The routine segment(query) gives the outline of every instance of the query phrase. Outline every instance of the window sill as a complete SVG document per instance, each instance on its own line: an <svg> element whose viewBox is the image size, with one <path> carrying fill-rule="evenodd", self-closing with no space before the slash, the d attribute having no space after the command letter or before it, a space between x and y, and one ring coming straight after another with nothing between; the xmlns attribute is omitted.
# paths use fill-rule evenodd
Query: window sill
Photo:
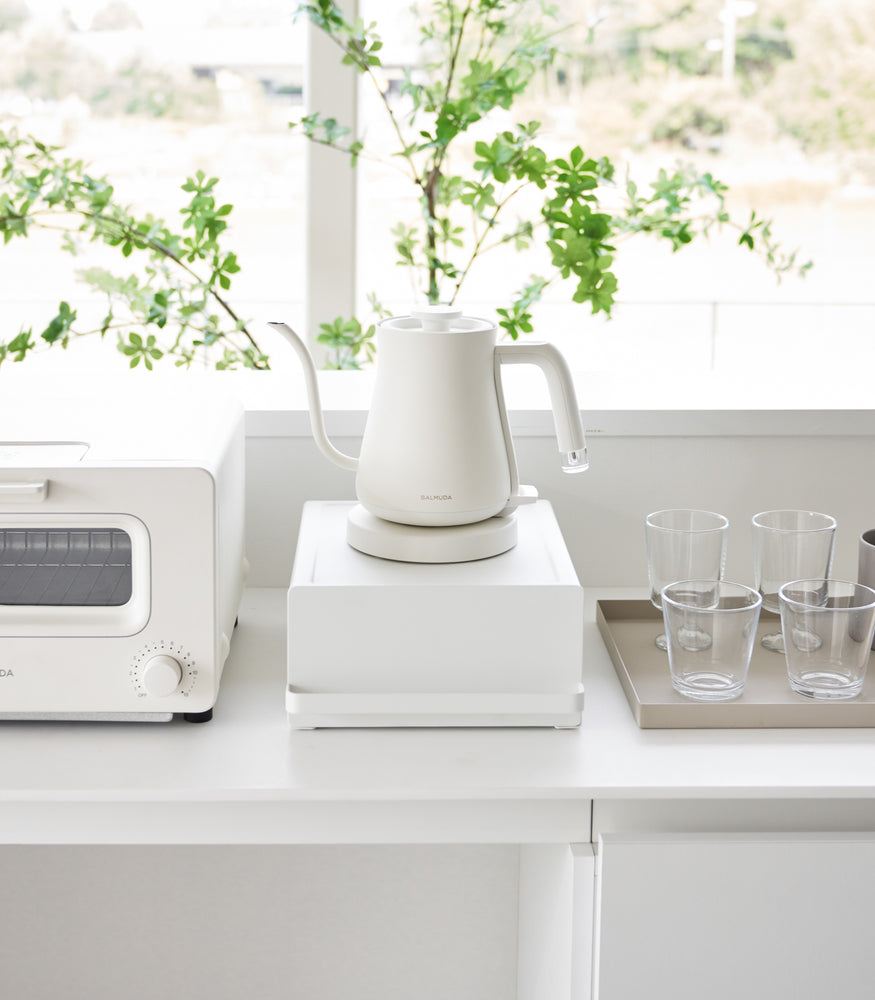
<svg viewBox="0 0 875 1000"><path fill-rule="evenodd" d="M766 371L754 372L742 379L738 374L688 373L656 376L647 372L575 372L576 391L588 434L603 436L831 436L875 436L875 390L867 368L840 380L819 377L780 379L775 383ZM8 364L0 375L4 397L36 393L47 401L85 394L97 399L109 381L115 388L124 383L150 395L154 386L164 395L172 384L184 392L196 386L236 396L247 410L247 434L254 437L309 436L310 430L306 392L302 374L297 370L262 372L185 372L169 369L146 372L120 370L120 378L69 372L49 372ZM355 437L362 433L374 383L375 372L319 372L320 391L329 435ZM514 366L503 372L505 394L514 433L523 436L551 436L554 430L546 384L539 370Z"/></svg>
<svg viewBox="0 0 875 1000"><path fill-rule="evenodd" d="M576 392L588 435L605 436L802 436L865 436L875 434L875 389L868 378L827 384L816 379L773 385L764 378L747 380L710 374L659 378L640 372L625 374L575 371ZM304 380L295 373L230 373L228 378L247 409L247 432L252 436L310 435ZM374 372L321 372L318 377L328 433L340 436L361 435L374 383ZM539 370L513 367L503 373L506 400L514 433L523 436L548 436L554 433L547 387Z"/></svg>

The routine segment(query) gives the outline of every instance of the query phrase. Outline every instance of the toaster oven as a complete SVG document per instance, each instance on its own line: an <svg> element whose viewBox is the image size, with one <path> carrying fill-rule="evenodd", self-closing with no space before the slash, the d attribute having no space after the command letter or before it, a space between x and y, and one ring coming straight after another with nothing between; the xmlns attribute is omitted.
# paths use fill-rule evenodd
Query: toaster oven
<svg viewBox="0 0 875 1000"><path fill-rule="evenodd" d="M167 391L129 394L122 400L53 400L51 406L5 401L0 409L0 719L53 719L166 721L178 714L193 722L211 718L247 572L244 550L244 417L239 403L210 394L176 399Z"/></svg>

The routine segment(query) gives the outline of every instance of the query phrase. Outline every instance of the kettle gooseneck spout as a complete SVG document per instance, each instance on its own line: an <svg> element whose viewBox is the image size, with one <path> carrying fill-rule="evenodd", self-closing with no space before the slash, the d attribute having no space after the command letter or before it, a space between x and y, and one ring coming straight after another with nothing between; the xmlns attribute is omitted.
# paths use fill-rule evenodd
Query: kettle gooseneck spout
<svg viewBox="0 0 875 1000"><path fill-rule="evenodd" d="M315 442L324 455L337 466L350 471L358 471L358 459L341 452L330 442L325 429L315 366L311 354L298 334L283 322L270 322L269 325L281 333L295 350L302 363L308 398L311 427Z"/></svg>

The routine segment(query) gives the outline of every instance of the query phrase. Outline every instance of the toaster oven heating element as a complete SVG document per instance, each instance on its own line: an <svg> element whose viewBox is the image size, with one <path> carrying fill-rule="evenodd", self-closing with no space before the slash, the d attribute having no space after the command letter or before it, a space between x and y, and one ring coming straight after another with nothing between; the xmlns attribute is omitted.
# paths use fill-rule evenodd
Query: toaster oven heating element
<svg viewBox="0 0 875 1000"><path fill-rule="evenodd" d="M132 592L132 548L130 536L123 530L114 528L79 530L51 528L45 530L0 529L0 605L63 607L120 607L130 600Z"/></svg>

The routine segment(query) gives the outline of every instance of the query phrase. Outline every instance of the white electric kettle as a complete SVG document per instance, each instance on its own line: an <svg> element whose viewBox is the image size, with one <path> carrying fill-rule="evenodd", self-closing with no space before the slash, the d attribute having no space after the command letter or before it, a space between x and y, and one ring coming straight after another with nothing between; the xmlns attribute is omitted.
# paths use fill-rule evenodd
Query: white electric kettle
<svg viewBox="0 0 875 1000"><path fill-rule="evenodd" d="M572 380L565 360L553 344L539 343L496 345L497 325L486 320L464 317L460 309L447 306L430 306L413 310L410 316L385 320L379 325L376 381L359 457L346 456L331 444L325 432L313 360L299 336L284 323L271 323L293 346L304 364L313 434L318 447L335 464L356 472L356 494L360 504L349 515L347 538L352 547L379 557L415 562L459 562L496 555L512 547L517 540L515 507L538 499L534 487L519 485L516 460L502 393L500 367L502 363L532 363L541 366L547 378L563 467L569 473L587 469L585 440Z"/></svg>

